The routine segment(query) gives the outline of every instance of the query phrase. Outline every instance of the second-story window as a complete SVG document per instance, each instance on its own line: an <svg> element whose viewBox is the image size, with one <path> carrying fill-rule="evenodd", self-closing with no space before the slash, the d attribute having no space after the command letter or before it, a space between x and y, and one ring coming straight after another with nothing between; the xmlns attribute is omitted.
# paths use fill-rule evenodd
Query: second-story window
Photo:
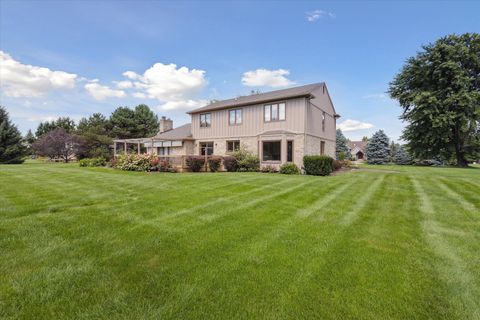
<svg viewBox="0 0 480 320"><path fill-rule="evenodd" d="M242 123L242 109L235 109L233 110L229 110L229 124L232 125L237 125Z"/></svg>
<svg viewBox="0 0 480 320"><path fill-rule="evenodd" d="M266 105L264 107L264 121L267 122L276 121L280 121L285 120L285 103L280 103L276 104L272 104Z"/></svg>
<svg viewBox="0 0 480 320"><path fill-rule="evenodd" d="M325 131L325 125L326 113L324 112L322 112L322 131Z"/></svg>
<svg viewBox="0 0 480 320"><path fill-rule="evenodd" d="M210 127L211 125L211 114L209 113L205 113L207 114L200 114L200 127Z"/></svg>

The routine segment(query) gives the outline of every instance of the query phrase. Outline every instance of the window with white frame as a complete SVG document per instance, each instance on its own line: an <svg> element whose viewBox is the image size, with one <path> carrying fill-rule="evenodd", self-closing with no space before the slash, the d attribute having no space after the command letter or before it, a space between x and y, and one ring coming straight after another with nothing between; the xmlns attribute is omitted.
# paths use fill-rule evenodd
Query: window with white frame
<svg viewBox="0 0 480 320"><path fill-rule="evenodd" d="M264 106L264 120L265 122L278 121L282 121L286 119L285 103L278 103L276 104L269 104Z"/></svg>

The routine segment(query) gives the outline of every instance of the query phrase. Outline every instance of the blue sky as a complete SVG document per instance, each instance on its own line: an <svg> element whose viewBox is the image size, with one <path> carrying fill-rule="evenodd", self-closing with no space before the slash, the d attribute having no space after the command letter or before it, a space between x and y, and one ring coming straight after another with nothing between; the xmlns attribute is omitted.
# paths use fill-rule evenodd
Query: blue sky
<svg viewBox="0 0 480 320"><path fill-rule="evenodd" d="M2 0L0 4L1 95L0 100L22 132L35 128L40 121L67 115L76 120L98 111L108 116L117 106L133 106L146 102L157 114L172 117L176 126L190 121L185 112L212 99L229 98L258 89L264 92L290 86L326 81L337 111L342 117L338 122L350 139L357 139L383 128L392 139L399 139L403 125L398 118L401 108L385 94L389 83L408 57L415 55L421 46L450 33L480 32L480 2L387 1L295 2L239 2L81 1L14 1Z"/></svg>

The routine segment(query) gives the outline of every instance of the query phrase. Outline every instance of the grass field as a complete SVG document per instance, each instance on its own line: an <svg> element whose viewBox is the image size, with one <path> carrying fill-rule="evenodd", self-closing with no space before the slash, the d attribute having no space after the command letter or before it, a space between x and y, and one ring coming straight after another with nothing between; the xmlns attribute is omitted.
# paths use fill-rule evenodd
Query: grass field
<svg viewBox="0 0 480 320"><path fill-rule="evenodd" d="M120 172L109 169L80 168L75 165L31 164L0 167L0 318L61 319L96 319L101 318L162 319L252 319L480 319L480 169L377 167L329 177L295 176L250 173L238 174L155 174Z"/></svg>

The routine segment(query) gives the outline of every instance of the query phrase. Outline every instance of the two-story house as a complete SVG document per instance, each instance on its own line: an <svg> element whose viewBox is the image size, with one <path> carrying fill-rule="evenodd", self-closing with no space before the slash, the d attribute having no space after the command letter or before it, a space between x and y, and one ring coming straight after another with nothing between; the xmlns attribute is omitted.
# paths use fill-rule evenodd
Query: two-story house
<svg viewBox="0 0 480 320"><path fill-rule="evenodd" d="M267 165L279 166L287 162L292 162L301 167L303 163L303 156L324 154L335 157L336 120L339 116L336 112L324 82L307 85L219 101L188 112L191 116L191 123L174 129L171 120L164 117L160 120L160 131L156 136L142 141L149 151L163 156L208 155L227 155L243 145L249 150L259 156L262 166Z"/></svg>

